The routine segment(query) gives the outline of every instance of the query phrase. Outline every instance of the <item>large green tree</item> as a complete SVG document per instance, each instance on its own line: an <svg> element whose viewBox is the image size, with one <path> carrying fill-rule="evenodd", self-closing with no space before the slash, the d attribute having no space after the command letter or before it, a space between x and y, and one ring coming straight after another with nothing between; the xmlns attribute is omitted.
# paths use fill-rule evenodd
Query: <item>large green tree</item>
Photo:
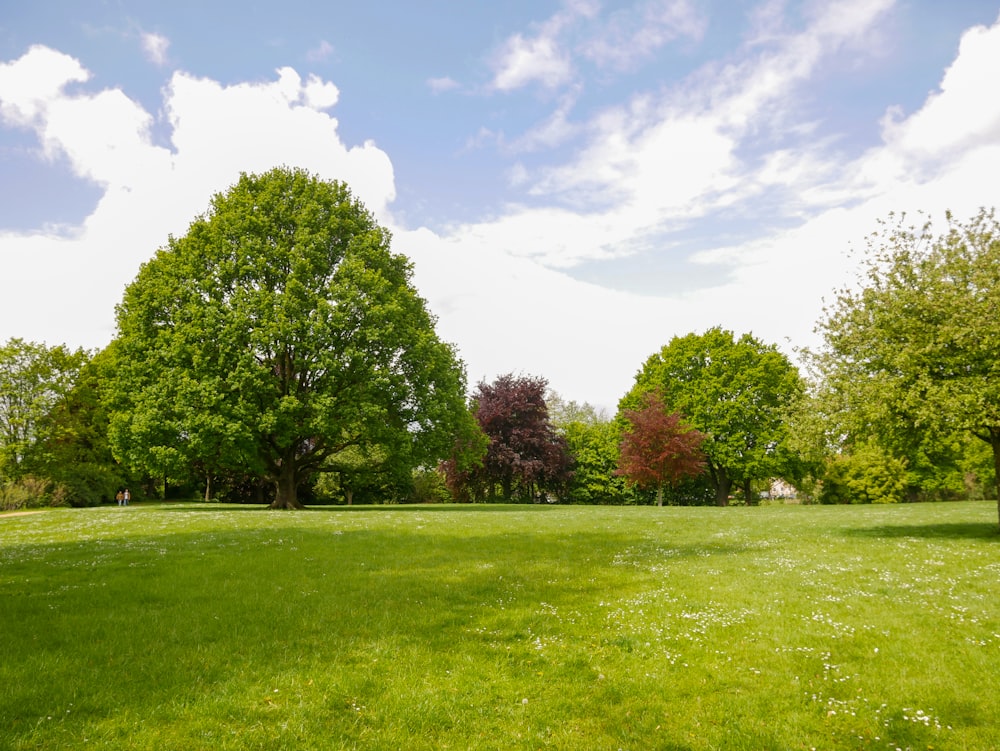
<svg viewBox="0 0 1000 751"><path fill-rule="evenodd" d="M925 436L966 430L991 446L1000 513L1000 252L1000 226L993 211L983 210L964 224L947 215L947 230L938 236L930 222L917 226L907 224L906 216L891 216L869 240L859 286L841 292L818 326L826 345L817 358L825 381L870 416L873 428L902 424L913 442Z"/></svg>
<svg viewBox="0 0 1000 751"><path fill-rule="evenodd" d="M704 434L703 450L718 505L726 505L734 484L741 488L748 503L753 503L752 483L786 475L793 463L786 449L787 427L787 410L802 392L803 384L797 369L775 346L764 344L748 333L736 339L732 332L715 327L704 333L675 337L643 365L631 390L619 403L619 418L628 410L642 409L644 394L653 391L660 391L665 410L679 413L689 425Z"/></svg>
<svg viewBox="0 0 1000 751"><path fill-rule="evenodd" d="M451 347L436 337L434 319L411 283L412 269L407 259L390 251L390 236L341 182L320 180L301 169L278 168L261 175L243 174L235 185L212 199L208 213L195 219L184 237L169 239L127 289L118 310L118 335L113 347L116 366L110 392L112 446L120 460L155 474L191 468L250 471L274 483L276 508L300 508L297 489L316 473L335 468L338 453L379 446L398 462L427 466L449 453L461 421L467 418L464 368Z"/></svg>

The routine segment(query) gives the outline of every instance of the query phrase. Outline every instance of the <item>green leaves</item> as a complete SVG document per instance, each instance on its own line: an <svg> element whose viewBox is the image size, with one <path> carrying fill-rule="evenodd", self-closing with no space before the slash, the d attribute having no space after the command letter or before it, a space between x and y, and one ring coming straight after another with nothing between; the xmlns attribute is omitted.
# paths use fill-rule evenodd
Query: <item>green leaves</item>
<svg viewBox="0 0 1000 751"><path fill-rule="evenodd" d="M172 240L141 271L119 307L118 368L114 390L113 444L120 455L141 466L162 471L165 462L256 472L270 478L279 489L279 505L296 505L295 488L346 446L391 446L393 455L405 463L445 454L464 409L465 374L451 347L436 339L433 319L411 284L410 262L389 250L389 236L341 183L321 181L302 171L281 168L262 175L245 175L226 193L214 197L209 213L195 220L186 236Z"/></svg>
<svg viewBox="0 0 1000 751"><path fill-rule="evenodd" d="M666 410L678 413L706 437L701 448L707 456L719 503L725 503L732 483L739 482L747 489L751 480L781 476L788 461L782 446L787 435L786 413L803 388L797 369L775 347L765 345L748 334L736 339L731 332L715 327L703 333L677 337L648 359L637 377L634 387L621 401L618 412L640 409L645 393L659 390Z"/></svg>
<svg viewBox="0 0 1000 751"><path fill-rule="evenodd" d="M89 359L89 354L82 350L71 351L62 345L51 347L15 338L0 347L0 477L16 477L23 473L26 455L35 447L43 429L43 422L54 408L69 394L79 372Z"/></svg>
<svg viewBox="0 0 1000 751"><path fill-rule="evenodd" d="M844 291L819 326L827 347L814 358L827 392L842 403L848 435L858 442L872 438L912 464L918 463L931 435L939 445L948 434L964 429L990 443L995 457L996 474L1000 474L1000 317L1000 226L993 211L983 210L963 224L948 216L948 231L936 236L929 222L918 229L905 225L905 217L891 217L870 240L863 284L857 291Z"/></svg>

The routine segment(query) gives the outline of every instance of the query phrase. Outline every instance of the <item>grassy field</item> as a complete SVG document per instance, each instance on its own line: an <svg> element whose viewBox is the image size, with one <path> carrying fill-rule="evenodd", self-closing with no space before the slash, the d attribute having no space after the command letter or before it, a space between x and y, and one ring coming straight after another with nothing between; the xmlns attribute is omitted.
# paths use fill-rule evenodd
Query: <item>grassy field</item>
<svg viewBox="0 0 1000 751"><path fill-rule="evenodd" d="M285 513L256 508L193 504L55 510L0 519L0 749L628 749L1000 749L1000 549L995 502L874 507L651 508L468 506L334 508Z"/></svg>

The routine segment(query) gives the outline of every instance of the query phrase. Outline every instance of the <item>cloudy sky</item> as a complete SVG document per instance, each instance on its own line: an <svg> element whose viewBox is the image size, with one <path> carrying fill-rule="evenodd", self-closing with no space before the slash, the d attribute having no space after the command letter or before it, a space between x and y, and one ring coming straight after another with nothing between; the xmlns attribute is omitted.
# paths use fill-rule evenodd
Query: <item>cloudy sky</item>
<svg viewBox="0 0 1000 751"><path fill-rule="evenodd" d="M439 335L456 344L473 383L507 372L543 376L565 397L614 409L644 360L672 337L718 325L793 350L815 344L814 325L836 288L851 280L858 260L849 255L890 211L970 216L981 206L1000 206L1000 3L995 0L519 0L501 2L380 0L365 3L48 0L6 4L0 15L0 343L11 337L97 349L114 336L114 307L144 261L206 208L211 195L232 185L241 171L260 172L282 163L346 182L394 234L394 248L413 259L416 283L437 317Z"/></svg>

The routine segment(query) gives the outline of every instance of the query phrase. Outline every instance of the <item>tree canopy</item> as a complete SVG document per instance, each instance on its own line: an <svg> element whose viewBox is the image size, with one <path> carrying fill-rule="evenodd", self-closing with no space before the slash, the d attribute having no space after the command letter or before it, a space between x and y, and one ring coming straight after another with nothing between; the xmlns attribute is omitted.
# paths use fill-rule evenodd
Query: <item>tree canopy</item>
<svg viewBox="0 0 1000 751"><path fill-rule="evenodd" d="M435 321L411 283L411 263L390 251L390 237L343 183L319 179L302 170L278 168L260 175L243 174L234 186L213 198L208 212L193 221L185 237L170 238L129 285L117 310L118 334L110 349L115 363L109 391L111 445L121 461L157 474L195 467L249 471L269 480L275 487L274 507L299 508L298 487L316 473L335 467L338 453L381 446L395 461L413 466L434 462L449 452L462 419L467 419L464 369L451 346L437 339Z"/></svg>
<svg viewBox="0 0 1000 751"><path fill-rule="evenodd" d="M700 448L705 438L703 434L684 424L682 417L678 412L669 413L665 408L659 390L643 393L641 409L625 410L624 416L628 426L624 433L621 444L619 473L640 488L656 489L657 505L662 507L664 487L672 486L686 478L696 476L705 470L705 457Z"/></svg>
<svg viewBox="0 0 1000 751"><path fill-rule="evenodd" d="M43 436L46 417L70 394L78 375L89 359L89 354L83 350L72 351L63 345L50 347L46 345L15 338L0 347L0 477L17 477L26 471L25 459Z"/></svg>
<svg viewBox="0 0 1000 751"><path fill-rule="evenodd" d="M617 472L621 434L620 427L603 409L586 402L581 403L566 399L550 388L545 397L550 422L555 430L566 442L566 449L572 460L572 472L568 480L562 500L572 503L622 504L632 500L634 494L624 478Z"/></svg>
<svg viewBox="0 0 1000 751"><path fill-rule="evenodd" d="M752 501L751 481L782 476L790 464L784 445L787 434L786 411L804 388L798 371L776 347L764 344L748 333L735 340L732 332L716 327L703 333L676 337L648 359L636 377L634 386L619 403L619 414L641 408L644 394L659 390L666 410L678 413L706 437L702 445L718 505L726 505L733 483L742 487L748 503Z"/></svg>
<svg viewBox="0 0 1000 751"><path fill-rule="evenodd" d="M967 431L991 446L1000 513L1000 334L1000 227L993 211L983 210L964 224L947 215L947 231L937 236L930 221L917 226L907 224L906 216L891 216L869 240L860 286L841 292L818 326L826 346L817 359L824 380L848 402L866 414L873 433L919 446L925 436Z"/></svg>
<svg viewBox="0 0 1000 751"><path fill-rule="evenodd" d="M496 497L497 493L505 500L536 500L541 493L562 491L570 475L570 460L565 439L557 433L550 422L545 397L547 383L544 378L506 374L495 379L492 383L480 382L471 399L473 413L482 433L488 440L481 463L456 473L456 467L451 467L450 485L461 494L471 494L478 497Z"/></svg>

